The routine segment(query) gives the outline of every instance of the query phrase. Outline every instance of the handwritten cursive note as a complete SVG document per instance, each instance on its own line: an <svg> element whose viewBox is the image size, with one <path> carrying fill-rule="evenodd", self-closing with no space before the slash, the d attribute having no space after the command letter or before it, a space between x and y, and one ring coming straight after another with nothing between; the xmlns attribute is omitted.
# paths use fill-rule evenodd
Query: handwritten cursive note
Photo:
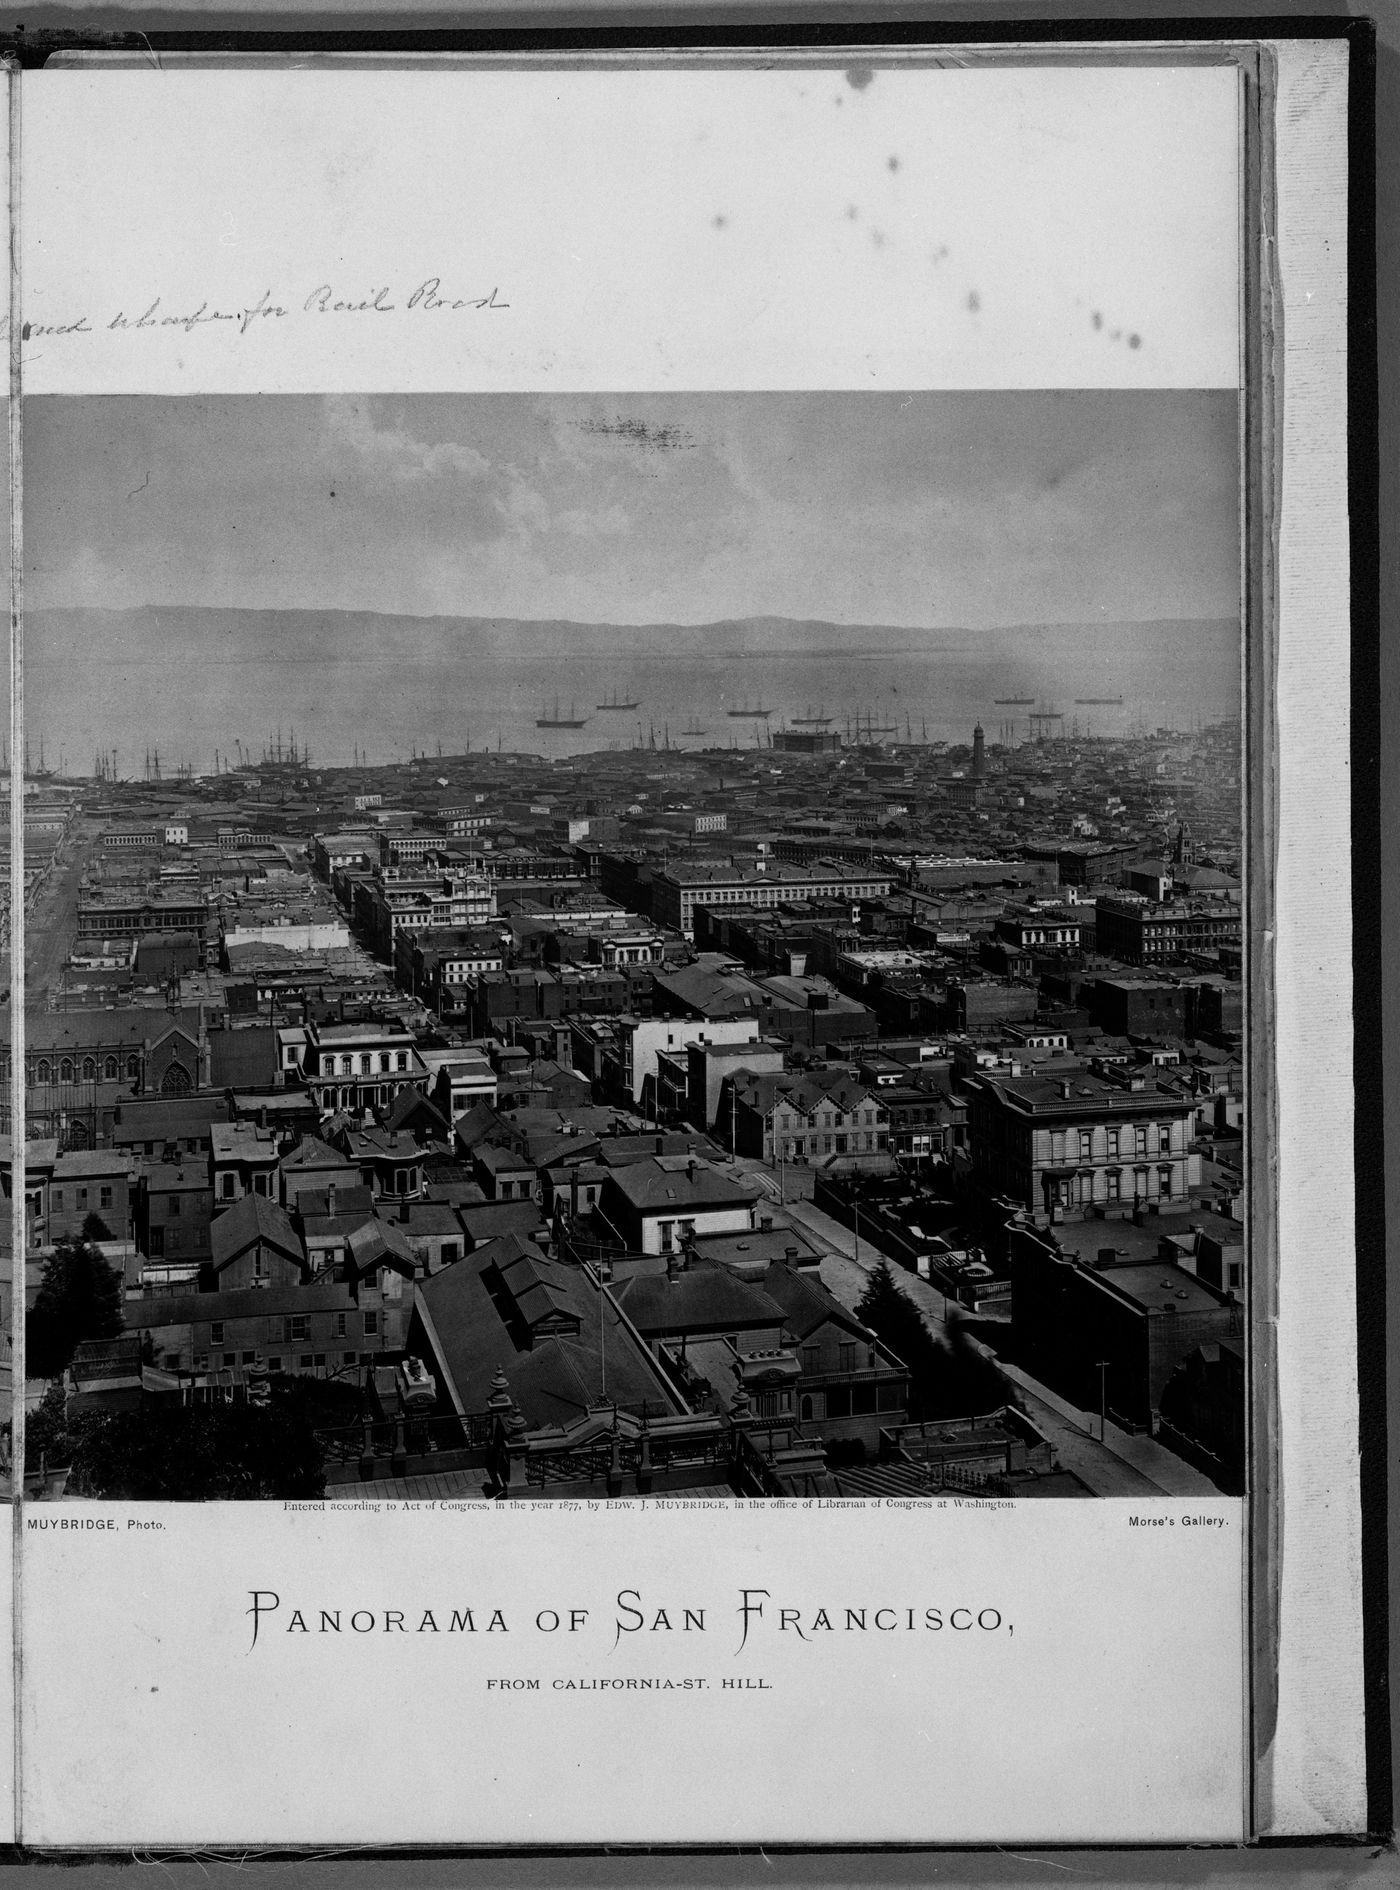
<svg viewBox="0 0 1400 1890"><path fill-rule="evenodd" d="M205 301L188 310L169 310L159 295L138 312L121 308L109 317L94 318L85 313L62 321L23 323L21 341L80 337L104 328L110 332L152 333L174 329L189 335L202 328L214 327L242 336L267 322L353 315L417 317L435 313L467 313L508 310L512 304L500 299L499 287L492 287L488 294L464 295L444 286L444 279L434 274L406 290L396 290L391 285L375 286L358 295L330 282L318 283L307 294L279 300L269 288L255 301L241 307L222 308ZM0 316L0 336L9 332L9 316Z"/></svg>

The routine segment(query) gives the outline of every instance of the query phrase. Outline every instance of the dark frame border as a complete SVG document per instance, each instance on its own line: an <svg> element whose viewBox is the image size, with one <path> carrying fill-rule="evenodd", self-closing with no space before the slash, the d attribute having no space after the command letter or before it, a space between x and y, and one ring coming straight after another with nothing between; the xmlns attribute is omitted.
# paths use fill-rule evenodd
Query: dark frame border
<svg viewBox="0 0 1400 1890"><path fill-rule="evenodd" d="M170 53L562 53L704 47L824 49L866 44L906 47L968 42L1078 45L1110 39L1128 45L1158 40L1345 39L1350 45L1348 256L1348 460L1351 560L1351 771L1354 1030L1357 1290L1366 1737L1370 1835L1337 1841L1337 1849L1391 1839L1393 1832L1392 1760L1397 1746L1391 1727L1385 1222L1385 1130L1382 1092L1381 693L1380 433L1376 282L1376 31L1373 21L1329 14L1172 16L1159 18L981 19L972 5L959 20L795 20L767 7L718 12L684 5L627 10L631 23L602 23L605 16L561 7L544 14L505 7L476 27L434 24L370 25L386 15L342 9L339 28L325 26L326 14L289 11L272 26L246 12L144 11L145 31L131 27L129 11L97 11L79 27L42 23L44 15L0 30L0 52L23 69L39 69L57 54L85 51L125 52L148 62ZM351 1855L377 1860L450 1857L513 1860L607 1857L615 1863L678 1857L860 1857L869 1847L828 1846L813 1854L796 1847L526 1847L504 1849L385 1848ZM879 1853L888 1860L928 1854L927 1847L887 1846ZM1277 1852L1308 1848L1314 1840L1268 1840L1259 1848ZM64 1861L129 1858L130 1852L60 1853ZM309 1861L305 1849L260 1855ZM1153 1846L1127 1856L1162 1857ZM965 1856L1006 1854L989 1846Z"/></svg>

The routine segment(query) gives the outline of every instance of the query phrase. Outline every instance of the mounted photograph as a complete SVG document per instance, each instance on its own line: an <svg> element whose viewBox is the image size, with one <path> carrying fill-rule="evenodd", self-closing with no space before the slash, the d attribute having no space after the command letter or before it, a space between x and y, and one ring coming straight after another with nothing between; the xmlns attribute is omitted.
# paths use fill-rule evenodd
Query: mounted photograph
<svg viewBox="0 0 1400 1890"><path fill-rule="evenodd" d="M1246 1487L1245 832L1240 397L1233 389L35 396L25 404L26 670L25 796L26 1478L31 1495L143 1499L1124 1498L1239 1496ZM1107 348L1140 347L1088 308Z"/></svg>

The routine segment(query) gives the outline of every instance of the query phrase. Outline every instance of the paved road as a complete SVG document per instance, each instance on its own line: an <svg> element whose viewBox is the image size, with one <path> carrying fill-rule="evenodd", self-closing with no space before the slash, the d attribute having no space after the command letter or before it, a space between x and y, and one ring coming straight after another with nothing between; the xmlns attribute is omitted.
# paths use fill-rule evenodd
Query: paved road
<svg viewBox="0 0 1400 1890"><path fill-rule="evenodd" d="M756 1158L741 1155L729 1158L737 1169L755 1180L776 1201L780 1195L785 1206L803 1198L810 1201L815 1186L815 1170L796 1164L784 1164L780 1173L775 1167Z"/></svg>
<svg viewBox="0 0 1400 1890"><path fill-rule="evenodd" d="M820 1276L841 1302L852 1309L864 1290L867 1277L881 1259L887 1259L903 1292L917 1305L931 1333L940 1340L946 1337L946 1302L942 1293L928 1282L904 1271L902 1267L862 1235L859 1241L859 1258L854 1232L808 1202L789 1203L786 1212L834 1251L823 1263Z"/></svg>
<svg viewBox="0 0 1400 1890"><path fill-rule="evenodd" d="M1099 1498L1155 1499L1168 1492L1165 1485L1151 1479L1069 1419L1038 1391L1029 1388L1031 1383L1018 1373L1014 1379L1022 1408L1052 1444L1059 1466L1076 1474Z"/></svg>
<svg viewBox="0 0 1400 1890"><path fill-rule="evenodd" d="M1131 1435L1109 1422L1103 1442L1099 1437L1099 1417L1082 1412L1019 1368L999 1359L998 1364L1016 1389L1023 1408L1051 1442L1061 1466L1074 1472L1099 1498L1149 1499L1163 1496L1218 1496L1220 1492L1209 1479L1149 1437ZM869 1274L885 1255L862 1235L856 1262L854 1233L808 1203L788 1203L787 1212L834 1251L822 1263L821 1279L841 1302L854 1311ZM946 1339L947 1302L938 1288L892 1263L899 1286L919 1309L935 1339Z"/></svg>
<svg viewBox="0 0 1400 1890"><path fill-rule="evenodd" d="M25 946L26 992L30 1002L41 1001L50 984L56 982L69 954L76 932L76 915L81 877L87 862L93 829L85 823L79 823L65 841L61 857L55 862L49 882L39 894L27 918Z"/></svg>
<svg viewBox="0 0 1400 1890"><path fill-rule="evenodd" d="M1099 1443L1100 1415L1081 1411L1016 1366L1004 1363L1002 1368L1028 1402L1033 1397L1064 1430L1066 1437L1093 1443L1094 1450L1105 1451L1148 1483L1153 1492L1185 1497L1221 1495L1219 1488L1210 1479L1149 1436L1131 1434L1109 1421L1103 1428L1104 1442Z"/></svg>

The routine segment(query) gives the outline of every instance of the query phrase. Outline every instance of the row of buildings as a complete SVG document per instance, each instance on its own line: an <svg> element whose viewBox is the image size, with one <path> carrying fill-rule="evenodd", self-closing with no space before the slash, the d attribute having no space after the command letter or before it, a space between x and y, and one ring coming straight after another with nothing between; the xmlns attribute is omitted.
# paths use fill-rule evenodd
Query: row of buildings
<svg viewBox="0 0 1400 1890"><path fill-rule="evenodd" d="M30 1269L96 1212L125 1285L126 1339L79 1361L79 1396L187 1400L298 1374L353 1392L354 1422L323 1427L329 1475L378 1478L422 1461L503 1490L719 1484L775 1493L868 1476L902 1489L983 1478L1033 1494L1076 1493L1022 1415L970 1413L962 1447L910 1421L909 1369L822 1278L828 1249L786 1202L812 1194L964 1310L983 1346L1127 1424L1155 1430L1227 1484L1245 1263L1239 846L1217 789L1232 751L1217 730L1200 737L957 751L862 746L833 754L630 751L557 763L518 756L424 757L404 767L310 772L298 761L178 785L104 783L69 813L68 844L87 850L64 978L27 1006ZM142 924L156 907L188 923Z"/></svg>

